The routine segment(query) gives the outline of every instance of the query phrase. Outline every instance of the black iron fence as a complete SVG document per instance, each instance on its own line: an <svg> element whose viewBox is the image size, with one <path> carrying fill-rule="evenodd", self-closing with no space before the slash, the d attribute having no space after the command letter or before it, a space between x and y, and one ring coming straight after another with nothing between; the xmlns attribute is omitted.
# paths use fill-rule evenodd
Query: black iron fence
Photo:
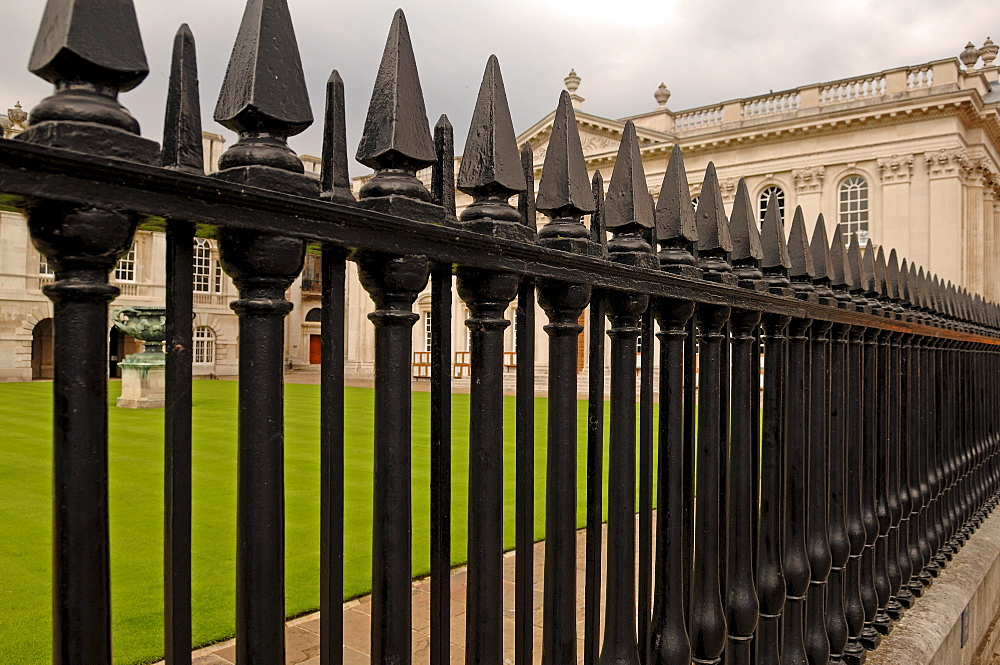
<svg viewBox="0 0 1000 665"><path fill-rule="evenodd" d="M55 303L54 663L111 663L107 480L106 326L108 303L119 291L107 278L140 222L165 219L168 238L165 590L166 658L173 665L190 661L192 240L199 225L217 235L224 267L239 289L240 347L237 596L237 658L240 665L276 665L284 661L282 321L291 308L284 291L299 274L307 241L322 243L322 663L340 663L343 539L343 365L345 261L354 260L376 308L374 528L371 657L377 665L404 665L411 661L410 366L414 300L430 279L432 291L431 663L449 664L450 472L450 318L453 282L472 313L467 663L502 663L502 475L506 463L516 472L516 664L532 663L533 381L535 295L548 320L549 368L542 663L717 663L860 663L947 563L996 502L1000 325L997 308L883 249L829 241L821 218L810 237L798 211L787 239L773 199L759 233L743 182L730 217L725 216L714 167L709 165L696 211L691 209L681 152L675 147L657 204L650 203L633 125L627 125L607 195L599 173L589 183L570 99L562 93L537 194L529 146L518 155L497 60L488 62L456 184L475 201L455 218L452 135L444 116L430 133L404 16L394 17L357 158L376 171L355 202L348 183L343 84L335 71L328 81L322 178L308 176L284 140L313 121L285 0L249 0L214 117L240 135L212 175L203 176L194 41L186 26L177 33L162 147L138 135L138 125L116 97L145 78L147 68L131 3L126 0L49 1L29 69L55 85L55 93L33 108L31 127L14 141L0 141L0 204L27 212L32 238L57 273L45 292ZM577 346L587 308L591 330L584 653L578 655L575 590ZM503 312L517 297L516 457L502 458ZM601 598L602 455L609 446L606 595ZM610 440L604 442L603 409L605 316L611 345ZM659 353L659 427L653 429L653 352ZM413 174L429 165L435 170L431 192ZM700 362L698 405L694 395L695 352ZM535 207L551 219L536 232ZM639 387L636 391L636 344L641 336ZM764 390L758 390L763 343Z"/></svg>

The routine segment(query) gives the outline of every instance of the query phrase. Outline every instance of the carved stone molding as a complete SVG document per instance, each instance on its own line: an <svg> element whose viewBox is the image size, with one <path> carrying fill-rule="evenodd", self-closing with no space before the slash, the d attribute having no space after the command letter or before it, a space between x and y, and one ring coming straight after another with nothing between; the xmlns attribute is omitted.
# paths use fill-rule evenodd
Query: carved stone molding
<svg viewBox="0 0 1000 665"><path fill-rule="evenodd" d="M813 166L804 168L796 169L792 170L792 178L797 192L803 193L820 191L822 187L822 183L825 176L825 166Z"/></svg>
<svg viewBox="0 0 1000 665"><path fill-rule="evenodd" d="M721 178L719 184L724 203L731 203L735 198L737 189L738 179L733 177Z"/></svg>
<svg viewBox="0 0 1000 665"><path fill-rule="evenodd" d="M972 163L964 149L957 148L955 149L942 149L924 153L924 157L929 177L933 178L940 177L966 177L972 169Z"/></svg>
<svg viewBox="0 0 1000 665"><path fill-rule="evenodd" d="M895 155L885 158L879 158L877 161L877 166L882 183L886 184L908 182L912 176L912 170L914 159L912 154L908 155Z"/></svg>
<svg viewBox="0 0 1000 665"><path fill-rule="evenodd" d="M618 143L610 139L596 136L592 136L585 139L582 144L583 151L585 154L590 153L596 153L605 152L613 149L617 149Z"/></svg>

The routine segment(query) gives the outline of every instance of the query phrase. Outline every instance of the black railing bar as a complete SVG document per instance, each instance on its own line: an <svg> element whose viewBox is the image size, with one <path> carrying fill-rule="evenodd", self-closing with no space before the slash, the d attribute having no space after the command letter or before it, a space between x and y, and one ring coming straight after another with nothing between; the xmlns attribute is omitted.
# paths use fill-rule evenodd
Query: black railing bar
<svg viewBox="0 0 1000 665"><path fill-rule="evenodd" d="M284 235L398 254L423 254L435 260L517 272L609 289L766 312L799 318L808 318L941 338L1000 345L1000 339L957 330L938 328L707 282L658 271L648 271L601 259L495 238L464 230L397 217L340 203L320 201L119 160L0 139L0 193L0 209L16 210L25 204L24 197L94 205L95 191L100 191L100 205L139 211L156 220L169 217L208 225Z"/></svg>

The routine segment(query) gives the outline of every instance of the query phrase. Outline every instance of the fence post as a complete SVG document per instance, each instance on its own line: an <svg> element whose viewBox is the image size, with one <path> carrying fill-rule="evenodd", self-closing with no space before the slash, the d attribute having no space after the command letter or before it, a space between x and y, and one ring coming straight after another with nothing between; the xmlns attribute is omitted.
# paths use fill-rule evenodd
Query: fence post
<svg viewBox="0 0 1000 665"><path fill-rule="evenodd" d="M501 662L503 658L503 338L503 332L509 325L504 314L518 291L519 277L516 273L458 267L458 292L471 310L466 324L471 332L472 369L469 441L468 578L466 625L466 651L468 662ZM535 234L524 224L518 211L506 202L509 197L524 191L526 186L497 57L490 55L479 92L458 177L458 188L475 199L459 218L459 226L485 235L531 242Z"/></svg>
<svg viewBox="0 0 1000 665"><path fill-rule="evenodd" d="M107 279L118 258L130 247L140 216L127 211L38 200L28 207L28 227L33 242L55 271L55 281L42 289L54 305L53 412L53 662L59 665L83 663L111 664L111 636L107 437L108 303L120 293ZM55 92L31 110L31 127L16 137L19 141L101 155L113 148L115 157L151 165L159 162L159 145L139 136L139 124L117 100L119 92L134 89L149 73L132 2L118 2L113 13L106 11L108 3L94 0L69 3L51 1L46 5L28 67L31 72L55 86Z"/></svg>
<svg viewBox="0 0 1000 665"><path fill-rule="evenodd" d="M637 665L640 660L636 635L635 519L636 445L636 349L642 315L650 303L647 295L606 291L604 298L611 327L608 334L611 339L611 401L608 482L607 595L605 609L605 630L600 665ZM625 127L603 211L604 226L614 234L607 246L609 260L640 268L653 269L658 265L652 248L641 235L654 225L653 206L648 194L634 126L630 120Z"/></svg>
<svg viewBox="0 0 1000 665"><path fill-rule="evenodd" d="M849 431L857 425L849 420L848 408L849 368L848 342L851 325L836 323L831 330L830 359L830 414L829 465L830 502L828 520L829 543L831 555L831 568L827 589L827 633L830 645L830 664L849 663L853 665L864 658L864 650L856 641L863 626L863 609L860 604L858 581L848 574L853 541L857 539L856 526L850 523L856 518L857 498L848 483L848 469L856 461L848 456ZM849 291L853 282L843 240L845 236L843 227L838 224L829 251L831 274L830 282L837 307L849 311L854 309Z"/></svg>
<svg viewBox="0 0 1000 665"><path fill-rule="evenodd" d="M657 508L655 582L651 636L653 665L688 665L692 654L686 626L686 580L690 574L685 565L688 560L685 551L685 513L693 498L687 491L685 459L694 452L685 448L684 427L686 416L694 410L693 400L686 400L685 378L688 374L686 350L695 343L688 333L695 306L690 300L656 299L653 304L655 316L659 325L660 353L660 373L657 476ZM701 277L690 247L698 238L694 212L691 205L681 149L674 145L655 208L656 232L660 269L670 273Z"/></svg>
<svg viewBox="0 0 1000 665"><path fill-rule="evenodd" d="M575 542L577 434L576 429L577 398L576 365L578 338L583 329L578 320L590 301L591 287L541 278L538 282L538 301L550 321L544 328L549 338L549 396L543 620L542 662L546 665L562 665L576 662L576 581ZM537 209L549 215L551 219L539 233L539 245L594 256L601 248L592 242L580 218L595 208L572 104L567 92L563 91L559 100L536 202Z"/></svg>
<svg viewBox="0 0 1000 665"><path fill-rule="evenodd" d="M809 447L811 387L809 335L813 320L806 318L792 318L789 326L788 357L788 371L786 375L786 436L784 450L786 481L784 508L785 527L782 560L786 583L786 599L782 623L782 665L805 665L808 660L805 646L806 602L810 579L810 564L807 547L807 523L810 451ZM795 297L808 302L819 302L812 281L815 271L801 207L796 207L789 235L788 249L791 266L789 272Z"/></svg>
<svg viewBox="0 0 1000 665"><path fill-rule="evenodd" d="M832 559L829 532L833 462L831 453L834 446L831 435L831 421L833 417L831 407L830 322L814 321L811 329L810 358L809 449L807 532L807 549L811 573L806 605L806 624L805 645L810 665L824 665L830 660L831 646L828 630L827 608ZM810 248L814 269L813 282L818 303L834 308L838 303L830 286L834 271L823 215L819 214L814 228Z"/></svg>
<svg viewBox="0 0 1000 665"><path fill-rule="evenodd" d="M411 516L411 415L410 368L412 344L411 329L419 317L411 311L413 303L428 281L429 263L423 255L400 256L364 251L358 258L360 281L377 307L369 316L375 326L375 402L371 661L375 665L408 665L411 661L411 567L412 545ZM356 159L377 171L359 193L359 207L404 215L412 218L442 223L445 217L443 208L430 202L431 194L414 175L418 169L433 165L436 160L408 30L403 12L398 9L393 18Z"/></svg>
<svg viewBox="0 0 1000 665"><path fill-rule="evenodd" d="M755 490L760 477L755 452L760 446L759 419L755 417L760 408L759 344L756 336L762 313L754 310L734 309L732 315L732 425L727 498L727 535L728 539L725 589L728 636L725 657L726 665L748 665L752 662L751 643L758 621L759 605L754 582L753 539L757 504ZM766 288L760 266L763 253L753 207L745 181L741 178L738 182L731 223L733 273L739 278L739 287L763 292Z"/></svg>
<svg viewBox="0 0 1000 665"><path fill-rule="evenodd" d="M726 621L721 592L720 534L726 522L721 483L728 460L728 432L722 431L722 345L725 338L724 329L731 312L731 307L701 304L696 308L700 354L699 383L698 435L696 478L694 549L689 616L693 663L718 663L726 641ZM703 279L724 284L735 285L737 280L728 261L732 243L714 165L709 162L695 216L698 227L699 266L703 272Z"/></svg>
<svg viewBox="0 0 1000 665"><path fill-rule="evenodd" d="M251 665L276 665L284 658L284 503L283 408L284 318L294 307L284 294L302 269L306 244L300 239L226 230L220 233L219 247L222 266L233 280L241 297L230 305L239 318L240 347L238 460L236 625L238 661ZM305 175L302 164L284 140L306 129L313 121L294 33L285 1L251 0L247 5L214 114L217 122L239 133L239 141L221 156L216 179L318 199L319 182ZM266 46L273 42L281 45L279 51Z"/></svg>
<svg viewBox="0 0 1000 665"><path fill-rule="evenodd" d="M756 577L760 614L754 645L757 665L781 665L780 623L785 603L786 585L782 562L782 549L784 537L784 502L786 479L784 468L784 449L786 434L785 376L788 364L788 348L787 327L791 320L788 316L765 313L762 318L764 349L764 381L760 495ZM787 275L790 264L783 227L774 193L768 199L760 240L764 257L761 264L768 290L771 294L789 297L793 294Z"/></svg>

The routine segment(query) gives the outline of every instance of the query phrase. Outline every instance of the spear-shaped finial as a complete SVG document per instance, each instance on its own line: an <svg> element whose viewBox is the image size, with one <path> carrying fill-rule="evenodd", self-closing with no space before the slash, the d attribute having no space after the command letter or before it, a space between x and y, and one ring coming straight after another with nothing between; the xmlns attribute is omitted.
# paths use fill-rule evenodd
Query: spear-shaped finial
<svg viewBox="0 0 1000 665"><path fill-rule="evenodd" d="M910 262L907 278L907 291L910 310L915 312L920 310L921 306L921 277L918 273L916 263Z"/></svg>
<svg viewBox="0 0 1000 665"><path fill-rule="evenodd" d="M572 103L568 91L561 92L546 154L536 202L537 208L552 218L539 233L539 243L550 248L594 255L599 254L599 248L590 241L588 232L581 220L583 215L593 212L595 207Z"/></svg>
<svg viewBox="0 0 1000 665"><path fill-rule="evenodd" d="M194 37L187 23L180 25L174 39L167 99L161 165L168 168L201 174L205 172L203 152L202 129L195 45Z"/></svg>
<svg viewBox="0 0 1000 665"><path fill-rule="evenodd" d="M928 277L921 265L917 272L916 282L914 284L914 291L919 295L915 301L918 307L925 316L921 317L926 319L930 307L928 286L929 288Z"/></svg>
<svg viewBox="0 0 1000 665"><path fill-rule="evenodd" d="M248 0L214 113L215 121L238 133L238 140L219 158L219 170L212 176L224 180L314 198L320 195L320 182L305 173L302 162L287 144L287 138L306 129L313 120L294 31L286 0Z"/></svg>
<svg viewBox="0 0 1000 665"><path fill-rule="evenodd" d="M926 319L931 319L934 315L934 305L933 282L932 275L929 270L924 270L921 265L918 273L920 282L919 286L921 298L921 307Z"/></svg>
<svg viewBox="0 0 1000 665"><path fill-rule="evenodd" d="M883 245L880 245L876 253L875 264L875 273L876 288L878 292L878 298L885 300L889 300L890 296L887 275L887 263Z"/></svg>
<svg viewBox="0 0 1000 665"><path fill-rule="evenodd" d="M909 308L912 303L910 292L909 279L909 269L910 265L905 257L900 263L898 275L898 283L899 297L901 302L904 307Z"/></svg>
<svg viewBox="0 0 1000 665"><path fill-rule="evenodd" d="M525 142L520 153L521 167L524 174L526 190L518 196L518 208L523 224L530 229L533 235L537 231L534 184L534 155L530 142Z"/></svg>
<svg viewBox="0 0 1000 665"><path fill-rule="evenodd" d="M286 0L248 0L214 113L215 120L240 135L239 142L224 153L220 160L220 169L247 166L268 166L296 173L304 173L304 167L293 151L287 146L286 138L304 131L313 121L298 48Z"/></svg>
<svg viewBox="0 0 1000 665"><path fill-rule="evenodd" d="M607 245L607 230L605 222L605 203L603 177L599 170L594 173L591 182L591 187L594 198L595 205L595 209L590 218L590 237L592 241L602 249L602 253L606 253Z"/></svg>
<svg viewBox="0 0 1000 665"><path fill-rule="evenodd" d="M850 292L854 286L855 278L848 259L844 241L845 237L843 224L838 224L835 231L828 253L832 270L830 283L840 308L847 309L853 308Z"/></svg>
<svg viewBox="0 0 1000 665"><path fill-rule="evenodd" d="M326 200L348 203L354 203L355 199L351 190L348 168L344 83L338 71L334 68L326 84L326 99L323 140L323 155L321 179L321 197Z"/></svg>
<svg viewBox="0 0 1000 665"><path fill-rule="evenodd" d="M654 268L658 265L652 248L643 237L643 233L654 227L653 205L647 187L634 124L629 120L624 127L622 138L604 206L603 220L605 227L615 235L608 244L609 259L631 265Z"/></svg>
<svg viewBox="0 0 1000 665"><path fill-rule="evenodd" d="M881 313L882 308L877 299L880 295L880 286L876 270L876 251L870 238L866 244L862 257L861 268L861 279L864 289L864 293L874 313Z"/></svg>
<svg viewBox="0 0 1000 665"><path fill-rule="evenodd" d="M436 205L440 205L444 210L445 223L452 225L457 224L455 197L455 172L454 168L455 158L453 127L446 114L442 114L434 128L435 163L432 168L432 182L431 186L432 200Z"/></svg>
<svg viewBox="0 0 1000 665"><path fill-rule="evenodd" d="M761 265L769 291L778 295L793 296L788 277L788 270L791 266L788 253L782 221L776 196L773 192L767 200L764 218L761 229L761 245L764 256Z"/></svg>
<svg viewBox="0 0 1000 665"><path fill-rule="evenodd" d="M488 60L473 115L458 178L458 189L472 196L474 201L460 216L461 225L472 230L489 235L528 242L532 237L517 211L508 202L509 197L525 190L525 181L499 64L496 56L491 55Z"/></svg>
<svg viewBox="0 0 1000 665"><path fill-rule="evenodd" d="M661 270L694 278L700 277L701 273L697 266L697 262L691 250L698 239L697 227L693 208L691 204L687 178L681 147L675 144L672 149L654 213L656 225L656 237L661 249L658 254Z"/></svg>
<svg viewBox="0 0 1000 665"><path fill-rule="evenodd" d="M737 279L732 273L729 256L733 249L733 245L714 163L709 162L695 214L698 236L699 265L703 272L703 279L736 285Z"/></svg>
<svg viewBox="0 0 1000 665"><path fill-rule="evenodd" d="M145 79L149 70L132 0L49 0L46 5L28 66L29 71L53 84L63 81L85 81L89 83L104 84L117 92L131 90Z"/></svg>
<svg viewBox="0 0 1000 665"><path fill-rule="evenodd" d="M896 250L893 247L890 251L886 264L886 275L887 295L893 302L897 302L901 299L900 288L900 267Z"/></svg>
<svg viewBox="0 0 1000 665"><path fill-rule="evenodd" d="M415 176L417 170L432 165L435 160L435 152L429 129L424 101L406 20L402 10L397 10L394 15L376 79L361 140L356 157L359 162L375 170L377 174L360 190L360 199L379 198L395 196L426 202L431 200L431 195Z"/></svg>
<svg viewBox="0 0 1000 665"><path fill-rule="evenodd" d="M816 271L814 266L803 214L801 206L797 206L794 213L788 241L788 252L791 265L789 271L792 286L797 297L801 299L816 301L815 290L812 281Z"/></svg>
<svg viewBox="0 0 1000 665"><path fill-rule="evenodd" d="M30 113L31 127L17 136L18 140L96 154L111 154L117 158L152 164L159 162L159 146L154 142L139 138L139 123L118 101L118 92L134 89L148 75L148 67L132 0L49 0L46 4L28 66L31 72L56 86L54 94L42 100Z"/></svg>
<svg viewBox="0 0 1000 665"><path fill-rule="evenodd" d="M761 245L760 235L754 214L752 201L744 178L739 178L737 186L737 190L730 220L730 227L733 250L731 256L734 272L737 276L741 287L762 291L766 289L760 265L764 255Z"/></svg>
<svg viewBox="0 0 1000 665"><path fill-rule="evenodd" d="M829 241L826 231L824 216L819 213L810 242L810 248L814 269L813 283L816 287L816 291L821 303L831 305L835 304L833 291L830 287L835 274L835 269L829 249Z"/></svg>

